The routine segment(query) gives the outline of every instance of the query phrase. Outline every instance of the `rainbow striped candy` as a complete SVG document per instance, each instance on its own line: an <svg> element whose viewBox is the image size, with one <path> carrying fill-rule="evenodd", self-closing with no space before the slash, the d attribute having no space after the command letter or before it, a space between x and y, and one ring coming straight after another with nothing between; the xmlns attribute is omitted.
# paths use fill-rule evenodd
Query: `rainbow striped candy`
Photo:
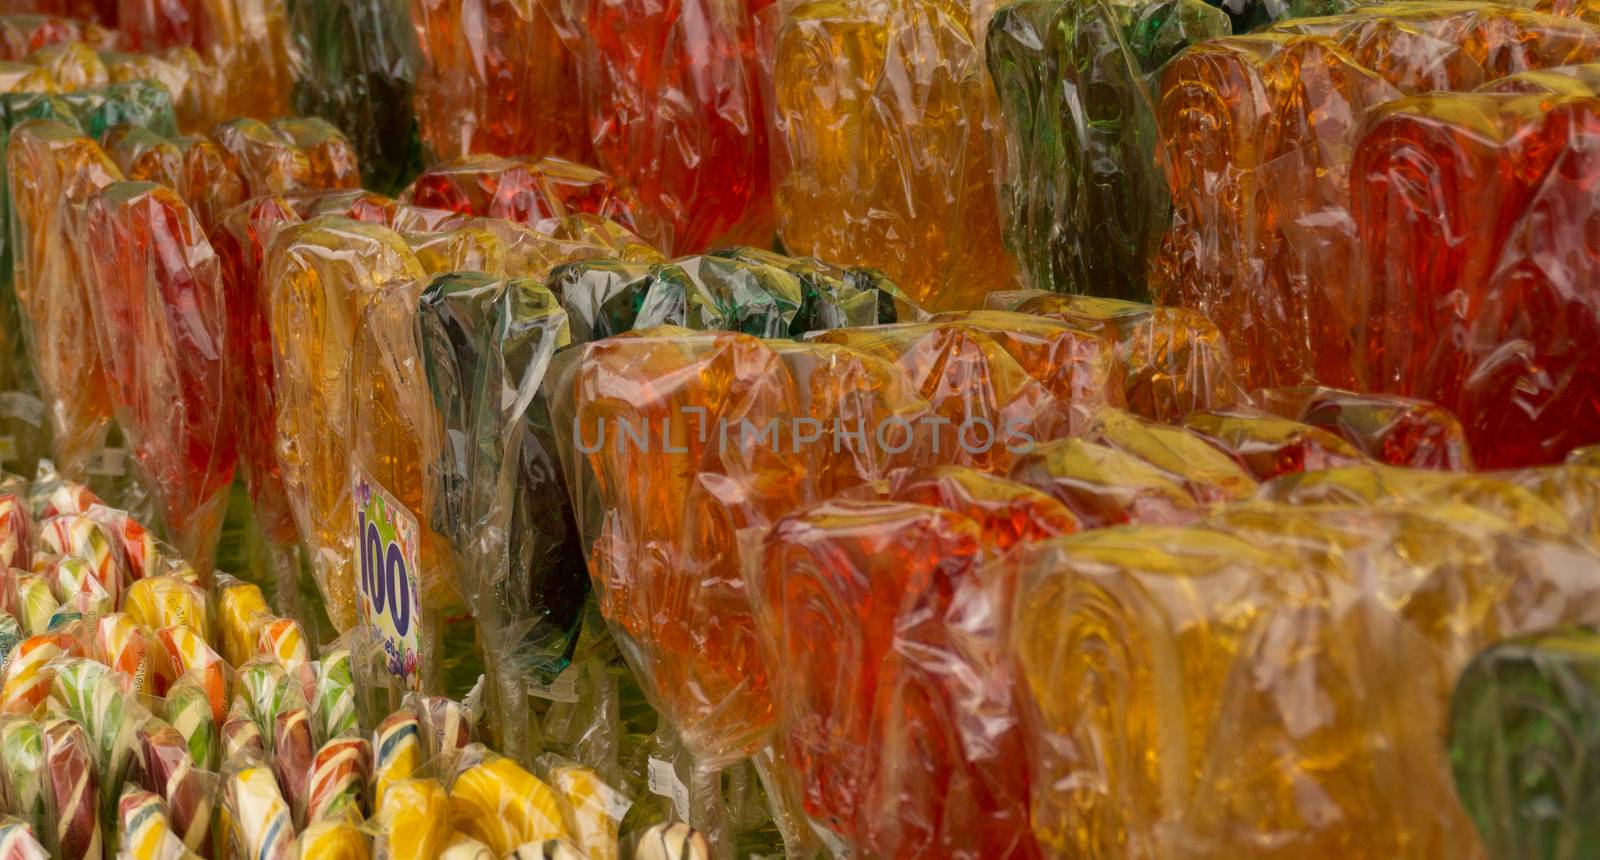
<svg viewBox="0 0 1600 860"><path fill-rule="evenodd" d="M272 766L285 799L289 804L296 823L302 825L307 820L308 784L316 750L313 740L309 711L305 707L297 706L282 709L276 715L274 725L274 745Z"/></svg>
<svg viewBox="0 0 1600 860"><path fill-rule="evenodd" d="M143 787L161 796L166 802L169 819L174 830L191 851L202 851L208 842L213 807L214 785L210 776L196 769L183 737L176 729L157 720L149 720L137 730L139 780Z"/></svg>
<svg viewBox="0 0 1600 860"><path fill-rule="evenodd" d="M118 807L120 826L121 856L129 860L184 860L191 856L181 839L173 832L163 800L155 793L133 786L123 788Z"/></svg>
<svg viewBox="0 0 1600 860"><path fill-rule="evenodd" d="M326 742L317 752L312 764L308 789L307 820L347 819L360 823L365 817L363 807L371 769L371 745L365 738L337 737Z"/></svg>
<svg viewBox="0 0 1600 860"><path fill-rule="evenodd" d="M226 718L233 689L233 680L231 670L200 634L187 627L164 627L157 631L157 638L165 650L175 676L193 675L200 679L212 708L214 721L221 722Z"/></svg>
<svg viewBox="0 0 1600 860"><path fill-rule="evenodd" d="M101 525L86 514L64 514L45 521L40 525L40 548L49 553L61 556L75 556L88 563L95 579L115 598L119 596L123 574L115 554L111 537ZM66 600L59 593L57 599Z"/></svg>
<svg viewBox="0 0 1600 860"><path fill-rule="evenodd" d="M4 684L0 688L0 712L15 714L32 714L48 699L55 673L54 661L63 655L77 653L79 644L72 636L62 633L46 633L23 640L16 648L6 670Z"/></svg>
<svg viewBox="0 0 1600 860"><path fill-rule="evenodd" d="M309 662L309 653L305 635L299 623L291 618L274 617L263 621L259 630L256 653L260 655L274 658L292 671Z"/></svg>
<svg viewBox="0 0 1600 860"><path fill-rule="evenodd" d="M147 702L165 694L172 680L162 648L148 628L141 626L125 613L114 613L101 617L95 624L90 653L93 658L131 679L137 692L146 698Z"/></svg>
<svg viewBox="0 0 1600 860"><path fill-rule="evenodd" d="M48 820L54 824L49 834L51 854L61 860L83 860L102 857L102 837L98 811L98 782L90 744L82 728L71 719L56 719L44 726L44 754L45 794Z"/></svg>
<svg viewBox="0 0 1600 860"><path fill-rule="evenodd" d="M17 606L24 631L33 636L47 631L49 622L58 605L48 582L43 575L32 573L18 573L13 571L17 595Z"/></svg>
<svg viewBox="0 0 1600 860"><path fill-rule="evenodd" d="M8 816L0 820L0 860L49 860L50 855L40 843L32 826L27 822L15 817Z"/></svg>
<svg viewBox="0 0 1600 860"><path fill-rule="evenodd" d="M418 721L412 712L401 710L386 717L375 730L372 744L374 761L373 778L373 802L375 807L382 808L386 791L392 784L412 777L424 758Z"/></svg>
<svg viewBox="0 0 1600 860"><path fill-rule="evenodd" d="M247 767L236 772L226 780L224 799L229 825L227 829L235 856L252 860L287 860L293 856L295 836L290 809L281 794L271 770L263 767Z"/></svg>

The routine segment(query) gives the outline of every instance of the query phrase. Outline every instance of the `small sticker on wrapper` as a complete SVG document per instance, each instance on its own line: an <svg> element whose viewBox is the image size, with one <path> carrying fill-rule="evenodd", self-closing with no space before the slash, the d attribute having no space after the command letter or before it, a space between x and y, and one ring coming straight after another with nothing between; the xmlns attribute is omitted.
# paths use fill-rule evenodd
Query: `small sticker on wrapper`
<svg viewBox="0 0 1600 860"><path fill-rule="evenodd" d="M36 428L42 427L45 409L42 400L30 394L20 391L0 392L0 417L15 418Z"/></svg>
<svg viewBox="0 0 1600 860"><path fill-rule="evenodd" d="M528 693L535 697L561 703L577 703L580 699L577 686L577 666L569 664L557 677L547 684L536 679L528 681Z"/></svg>
<svg viewBox="0 0 1600 860"><path fill-rule="evenodd" d="M87 468L87 472L92 475L114 477L126 475L128 453L128 449L118 448L107 448L99 451L90 459Z"/></svg>
<svg viewBox="0 0 1600 860"><path fill-rule="evenodd" d="M651 756L647 764L647 788L650 793L670 800L678 819L688 821L689 800L687 787L677 775L671 763Z"/></svg>
<svg viewBox="0 0 1600 860"><path fill-rule="evenodd" d="M388 671L412 690L420 691L422 677L419 648L420 604L417 574L419 559L419 528L416 518L384 487L358 468L353 470L356 540L358 551L357 588L360 614L364 622L376 630L384 646Z"/></svg>

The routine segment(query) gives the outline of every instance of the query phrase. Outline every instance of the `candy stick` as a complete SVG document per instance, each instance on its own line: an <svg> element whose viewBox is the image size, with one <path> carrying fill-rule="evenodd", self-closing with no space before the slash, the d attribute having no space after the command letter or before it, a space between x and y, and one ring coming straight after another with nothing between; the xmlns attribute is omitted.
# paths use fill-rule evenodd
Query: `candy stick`
<svg viewBox="0 0 1600 860"><path fill-rule="evenodd" d="M305 822L308 797L308 782L316 751L313 741L309 711L305 707L295 706L278 711L275 719L274 746L272 766L285 800L289 805L296 823L301 825Z"/></svg>
<svg viewBox="0 0 1600 860"><path fill-rule="evenodd" d="M163 799L154 793L131 785L124 788L118 806L120 826L120 855L129 860L187 860L193 856L172 829Z"/></svg>
<svg viewBox="0 0 1600 860"><path fill-rule="evenodd" d="M48 633L27 638L15 648L6 672L4 684L0 688L0 712L16 714L30 714L43 704L49 694L55 671L52 661L65 654L76 654L79 649L78 641L69 635L60 633Z"/></svg>
<svg viewBox="0 0 1600 860"><path fill-rule="evenodd" d="M436 860L442 853L452 835L449 797L441 785L433 779L402 779L392 784L384 794L374 819L379 832L376 856L384 856L392 860Z"/></svg>
<svg viewBox="0 0 1600 860"><path fill-rule="evenodd" d="M164 798L173 830L191 851L204 853L210 827L213 804L214 777L196 769L183 737L176 729L157 720L149 720L136 731L138 784Z"/></svg>
<svg viewBox="0 0 1600 860"><path fill-rule="evenodd" d="M214 721L221 722L226 718L233 689L232 671L198 633L187 627L165 627L157 631L157 638L166 651L174 676L195 675L201 682L212 708Z"/></svg>
<svg viewBox="0 0 1600 860"><path fill-rule="evenodd" d="M6 808L25 819L34 826L36 832L43 832L46 819L43 774L44 753L42 727L34 720L24 717L0 717L0 761L5 765L0 774L3 779Z"/></svg>
<svg viewBox="0 0 1600 860"><path fill-rule="evenodd" d="M90 656L133 680L135 689L148 700L165 695L172 680L166 654L149 629L140 625L124 613L111 613L96 621Z"/></svg>
<svg viewBox="0 0 1600 860"><path fill-rule="evenodd" d="M309 653L305 635L299 623L290 618L271 618L261 623L257 646L258 654L276 659L291 671L309 662Z"/></svg>
<svg viewBox="0 0 1600 860"><path fill-rule="evenodd" d="M44 575L31 573L17 573L13 571L16 588L19 619L25 632L31 635L36 635L46 632L50 619L59 605Z"/></svg>
<svg viewBox="0 0 1600 860"><path fill-rule="evenodd" d="M371 745L363 738L337 737L330 740L317 752L311 768L306 819L312 821L339 818L360 822L365 816L363 808L371 769Z"/></svg>
<svg viewBox="0 0 1600 860"><path fill-rule="evenodd" d="M98 781L89 742L82 728L71 719L56 719L44 727L44 752L45 794L48 819L52 824L49 836L52 855L63 860L99 860L102 856L102 837L98 812Z"/></svg>
<svg viewBox="0 0 1600 860"><path fill-rule="evenodd" d="M320 736L325 739L338 737L355 728L357 720L355 688L351 655L348 649L341 648L323 653L313 702Z"/></svg>
<svg viewBox="0 0 1600 860"><path fill-rule="evenodd" d="M236 714L228 718L221 729L224 766L237 765L252 761L264 761L266 756L266 743L255 722L244 714Z"/></svg>
<svg viewBox="0 0 1600 860"><path fill-rule="evenodd" d="M196 766L202 769L215 768L219 742L217 725L203 680L198 674L188 674L176 681L168 691L165 703L164 717L184 738Z"/></svg>
<svg viewBox="0 0 1600 860"><path fill-rule="evenodd" d="M418 721L411 712L402 710L394 713L383 720L375 730L373 741L373 803L379 808L383 807L385 793L390 785L412 777L424 758Z"/></svg>
<svg viewBox="0 0 1600 860"><path fill-rule="evenodd" d="M235 855L252 860L287 860L293 856L295 835L289 807L282 797L271 771L263 767L245 767L226 779L223 801L226 808L227 833Z"/></svg>

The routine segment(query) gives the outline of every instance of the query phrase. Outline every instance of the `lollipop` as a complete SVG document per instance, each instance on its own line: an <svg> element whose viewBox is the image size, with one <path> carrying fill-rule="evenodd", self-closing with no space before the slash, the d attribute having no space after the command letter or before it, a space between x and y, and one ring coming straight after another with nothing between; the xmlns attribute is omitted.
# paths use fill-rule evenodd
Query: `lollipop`
<svg viewBox="0 0 1600 860"><path fill-rule="evenodd" d="M166 627L183 627L192 630L204 640L210 640L210 627L206 613L204 592L198 586L172 575L159 575L135 581L124 594L123 611L139 624L154 629Z"/></svg>
<svg viewBox="0 0 1600 860"><path fill-rule="evenodd" d="M58 613L63 609L93 620L114 610L116 601L114 587L109 588L90 563L76 556L59 557L46 569L45 575L54 596L60 603Z"/></svg>
<svg viewBox="0 0 1600 860"><path fill-rule="evenodd" d="M44 792L48 817L53 824L49 837L53 856L62 860L98 860L102 855L102 835L97 811L98 781L90 745L82 728L71 719L56 719L44 727Z"/></svg>
<svg viewBox="0 0 1600 860"><path fill-rule="evenodd" d="M18 644L6 669L4 684L0 688L0 713L30 714L48 698L55 671L52 661L65 654L78 654L79 644L72 636L61 633L45 633L24 640Z"/></svg>
<svg viewBox="0 0 1600 860"><path fill-rule="evenodd" d="M234 713L244 715L254 721L264 736L271 736L277 714L285 705L285 700L291 689L288 677L281 663L269 658L255 658L239 667L234 708Z"/></svg>
<svg viewBox="0 0 1600 860"><path fill-rule="evenodd" d="M0 761L3 765L0 775L3 780L6 808L15 814L22 816L37 828L43 828L46 815L43 776L43 732L39 723L26 717L0 717Z"/></svg>
<svg viewBox="0 0 1600 860"><path fill-rule="evenodd" d="M166 627L157 631L157 638L165 650L173 674L178 677L193 675L205 691L212 709L213 719L219 722L226 717L233 686L231 670L201 636L189 627Z"/></svg>
<svg viewBox="0 0 1600 860"><path fill-rule="evenodd" d="M290 809L281 794L271 771L263 767L245 767L227 778L223 794L224 830L234 856L262 860L287 860L294 855L294 831Z"/></svg>
<svg viewBox="0 0 1600 860"><path fill-rule="evenodd" d="M315 756L310 773L306 819L313 822L328 819L348 819L359 823L364 817L363 808L371 767L371 748L369 742L363 738L337 737L325 743Z"/></svg>
<svg viewBox="0 0 1600 860"><path fill-rule="evenodd" d="M297 842L299 860L370 860L371 851L368 838L352 823L342 820L313 821L301 834Z"/></svg>
<svg viewBox="0 0 1600 860"><path fill-rule="evenodd" d="M452 818L457 830L486 843L497 856L503 856L528 843L567 837L557 797L548 786L510 759L487 752L480 762L462 771L451 787Z"/></svg>
<svg viewBox="0 0 1600 860"><path fill-rule="evenodd" d="M373 778L373 803L379 808L383 807L386 790L394 783L411 778L424 759L418 722L411 712L403 710L390 715L381 722L375 731L372 745L374 761Z"/></svg>
<svg viewBox="0 0 1600 860"><path fill-rule="evenodd" d="M199 676L191 674L179 679L171 685L164 702L163 717L182 736L197 767L207 769L214 768L218 745L218 729L206 690Z"/></svg>
<svg viewBox="0 0 1600 860"><path fill-rule="evenodd" d="M156 794L131 785L124 788L119 803L121 853L130 860L184 860L192 856L172 829L163 800Z"/></svg>
<svg viewBox="0 0 1600 860"><path fill-rule="evenodd" d="M163 555L159 543L151 532L125 511L95 504L86 511L90 517L101 524L114 540L128 580L137 581L154 574Z"/></svg>
<svg viewBox="0 0 1600 860"><path fill-rule="evenodd" d="M356 706L351 654L348 649L340 648L324 653L320 665L313 704L320 738L335 738L354 728L356 724Z"/></svg>
<svg viewBox="0 0 1600 860"><path fill-rule="evenodd" d="M550 784L558 794L570 828L578 844L591 860L616 860L618 853L618 819L627 806L627 801L621 794L603 781L597 772L590 768L574 764L561 764L550 767L547 776Z"/></svg>
<svg viewBox="0 0 1600 860"><path fill-rule="evenodd" d="M223 761L225 765L248 761L264 761L266 750L265 741L256 723L245 714L237 714L228 718L221 730L223 753Z"/></svg>
<svg viewBox="0 0 1600 860"><path fill-rule="evenodd" d="M255 655L261 625L271 617L262 593L258 587L224 574L218 574L215 583L216 607L213 617L220 628L223 646L222 653L230 665L241 666Z"/></svg>
<svg viewBox="0 0 1600 860"><path fill-rule="evenodd" d="M283 709L276 714L274 730L274 751L272 766L285 800L289 804L297 824L305 823L308 797L308 784L315 755L309 711L303 707L297 706Z"/></svg>
<svg viewBox="0 0 1600 860"><path fill-rule="evenodd" d="M379 831L379 845L375 855L395 860L436 860L449 843L452 835L449 797L439 782L429 779L402 779L392 784L382 796L375 818Z"/></svg>
<svg viewBox="0 0 1600 860"><path fill-rule="evenodd" d="M137 699L130 679L93 660L74 658L63 660L55 675L50 695L52 705L79 724L85 731L105 796L102 800L108 810L116 803L128 764L134 755Z"/></svg>
<svg viewBox="0 0 1600 860"><path fill-rule="evenodd" d="M271 618L260 624L256 653L261 655L275 658L289 670L294 670L306 664L310 659L305 635L298 621L287 618Z"/></svg>
<svg viewBox="0 0 1600 860"><path fill-rule="evenodd" d="M203 852L209 830L213 803L213 777L197 770L183 737L176 729L157 720L150 720L136 731L138 783L163 798L173 830L191 851Z"/></svg>
<svg viewBox="0 0 1600 860"><path fill-rule="evenodd" d="M124 613L113 613L102 617L96 622L90 652L91 657L132 679L136 691L147 697L157 697L165 695L171 682L171 674L165 652L149 629L140 625Z"/></svg>
<svg viewBox="0 0 1600 860"><path fill-rule="evenodd" d="M90 574L115 598L119 593L122 576L110 536L100 524L86 514L66 514L43 521L40 528L40 548L51 554L62 556L75 556L88 563ZM58 599L65 600L64 596L58 593Z"/></svg>
<svg viewBox="0 0 1600 860"><path fill-rule="evenodd" d="M50 855L40 843L36 837L32 826L23 820L8 816L0 820L0 860L49 860Z"/></svg>
<svg viewBox="0 0 1600 860"><path fill-rule="evenodd" d="M427 753L430 758L443 755L449 757L472 742L472 717L461 703L443 696L421 696L416 703L415 710L418 715L421 733L428 746Z"/></svg>
<svg viewBox="0 0 1600 860"><path fill-rule="evenodd" d="M45 632L58 604L44 576L32 573L21 573L13 570L17 598L16 602L19 619L25 632L35 635Z"/></svg>

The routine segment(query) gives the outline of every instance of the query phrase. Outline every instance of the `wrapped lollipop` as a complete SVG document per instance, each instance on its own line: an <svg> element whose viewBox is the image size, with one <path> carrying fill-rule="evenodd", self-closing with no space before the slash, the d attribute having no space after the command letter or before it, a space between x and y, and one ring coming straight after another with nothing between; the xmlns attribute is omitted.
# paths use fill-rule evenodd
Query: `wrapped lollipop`
<svg viewBox="0 0 1600 860"><path fill-rule="evenodd" d="M103 850L98 804L99 779L94 766L91 745L82 727L71 719L56 719L44 726L44 791L48 820L52 826L46 837L52 856L64 860L100 860Z"/></svg>
<svg viewBox="0 0 1600 860"><path fill-rule="evenodd" d="M275 714L272 766L284 798L290 807L295 823L302 826L307 819L308 786L316 750L313 740L309 710L301 705L282 709Z"/></svg>
<svg viewBox="0 0 1600 860"><path fill-rule="evenodd" d="M218 822L227 846L226 855L257 860L288 860L293 857L295 842L290 808L283 798L272 772L265 767L253 766L241 768L225 778L222 799L222 811Z"/></svg>
<svg viewBox="0 0 1600 860"><path fill-rule="evenodd" d="M43 733L41 725L30 718L13 716L0 718L0 774L3 784L6 809L21 816L41 832L46 820L43 775Z"/></svg>
<svg viewBox="0 0 1600 860"><path fill-rule="evenodd" d="M89 651L93 659L132 679L135 690L148 700L165 695L173 678L165 651L149 628L142 626L123 613L113 613L102 617L95 623Z"/></svg>
<svg viewBox="0 0 1600 860"><path fill-rule="evenodd" d="M402 710L389 715L375 729L372 746L373 752L373 804L381 809L388 788L399 781L412 778L424 759L419 723L414 714L408 710Z"/></svg>
<svg viewBox="0 0 1600 860"><path fill-rule="evenodd" d="M319 737L326 739L336 738L355 728L357 721L356 697L351 654L347 648L334 648L324 652L319 666L313 705Z"/></svg>
<svg viewBox="0 0 1600 860"><path fill-rule="evenodd" d="M256 723L245 714L234 714L224 722L221 729L222 759L224 766L249 761L263 761L266 756L266 742Z"/></svg>
<svg viewBox="0 0 1600 860"><path fill-rule="evenodd" d="M154 793L131 785L124 788L118 806L119 814L121 855L129 860L188 860L193 856L172 829L163 799Z"/></svg>
<svg viewBox="0 0 1600 860"><path fill-rule="evenodd" d="M220 630L222 653L230 665L241 666L255 655L261 627L271 616L259 587L220 573L214 581L215 609L212 617Z"/></svg>
<svg viewBox="0 0 1600 860"><path fill-rule="evenodd" d="M202 676L197 673L189 673L175 681L168 691L164 705L164 718L184 739L196 766L205 769L216 768L219 744L217 723Z"/></svg>
<svg viewBox="0 0 1600 860"><path fill-rule="evenodd" d="M85 513L94 505L103 503L88 486L61 478L52 469L48 470L41 466L40 473L29 489L28 502L33 518L39 522L65 514Z"/></svg>
<svg viewBox="0 0 1600 860"><path fill-rule="evenodd" d="M82 658L63 658L54 678L50 696L51 706L60 713L74 720L83 728L89 743L101 789L101 809L108 813L114 810L124 781L135 753L137 723L146 716L138 702L131 679L98 662Z"/></svg>
<svg viewBox="0 0 1600 860"><path fill-rule="evenodd" d="M433 779L402 779L392 784L379 801L374 820L378 832L376 856L386 857L390 860L435 860L440 857L452 837L451 802L443 787Z"/></svg>
<svg viewBox="0 0 1600 860"><path fill-rule="evenodd" d="M497 860L487 845L464 834L455 833L438 860Z"/></svg>
<svg viewBox="0 0 1600 860"><path fill-rule="evenodd" d="M8 493L0 496L0 565L9 568L25 562L30 557L30 524L25 504L21 498L14 494Z"/></svg>
<svg viewBox="0 0 1600 860"><path fill-rule="evenodd" d="M417 714L422 737L426 744L426 755L430 759L443 757L446 761L445 768L450 769L449 762L453 761L456 753L472 743L473 714L461 703L444 696L414 696L408 696L410 708Z"/></svg>
<svg viewBox="0 0 1600 860"><path fill-rule="evenodd" d="M85 513L101 525L112 539L127 581L137 581L158 572L161 559L167 554L162 551L161 544L152 533L126 511L102 505L91 505Z"/></svg>
<svg viewBox="0 0 1600 860"><path fill-rule="evenodd" d="M42 575L33 573L21 573L13 571L16 590L16 604L18 611L18 618L25 632L31 635L35 635L45 632L58 604L47 580Z"/></svg>
<svg viewBox="0 0 1600 860"><path fill-rule="evenodd" d="M279 711L286 706L288 698L293 691L283 665L270 658L254 658L238 668L236 690L232 713L246 716L254 722L264 737L270 737L274 730L274 722Z"/></svg>
<svg viewBox="0 0 1600 860"><path fill-rule="evenodd" d="M615 860L618 856L618 836L621 819L630 805L626 797L606 783L595 770L570 762L545 764L545 774L549 784L556 791L568 830L584 853L592 860Z"/></svg>
<svg viewBox="0 0 1600 860"><path fill-rule="evenodd" d="M115 587L101 580L95 568L91 563L73 555L56 558L44 574L59 605L57 611L76 612L79 617L94 620L114 610L116 604Z"/></svg>
<svg viewBox="0 0 1600 860"><path fill-rule="evenodd" d="M311 823L300 835L297 842L299 860L368 860L371 856L370 840L357 826L345 820L324 820Z"/></svg>
<svg viewBox="0 0 1600 860"><path fill-rule="evenodd" d="M360 823L365 817L364 808L371 768L371 746L365 738L337 737L326 742L317 752L310 769L306 818L310 822L333 819L346 819Z"/></svg>
<svg viewBox="0 0 1600 860"><path fill-rule="evenodd" d="M205 853L212 814L216 776L197 769L182 735L174 728L157 720L149 720L136 731L137 753L136 782L144 788L160 796L165 802L168 819L174 832L190 851Z"/></svg>
<svg viewBox="0 0 1600 860"><path fill-rule="evenodd" d="M49 695L56 668L52 662L64 655L80 653L79 640L67 633L46 633L41 635L32 636L18 644L6 669L4 684L0 688L0 712L15 714L31 714L43 704Z"/></svg>
<svg viewBox="0 0 1600 860"><path fill-rule="evenodd" d="M457 774L450 790L452 820L457 830L482 841L498 856L503 857L526 843L568 838L557 796L549 786L508 758L484 750L478 762Z"/></svg>
<svg viewBox="0 0 1600 860"><path fill-rule="evenodd" d="M125 593L122 608L134 621L149 628L182 627L192 630L206 642L211 638L204 591L199 586L173 575L156 575L133 582Z"/></svg>
<svg viewBox="0 0 1600 860"><path fill-rule="evenodd" d="M166 627L158 630L156 635L166 652L173 674L179 677L192 675L200 680L212 708L213 719L219 722L226 718L232 695L234 679L232 670L208 644L200 634L187 627Z"/></svg>
<svg viewBox="0 0 1600 860"><path fill-rule="evenodd" d="M298 621L289 618L273 617L263 621L259 629L256 654L274 658L292 672L309 662L309 653L305 634Z"/></svg>
<svg viewBox="0 0 1600 860"><path fill-rule="evenodd" d="M93 577L115 598L119 596L122 573L112 538L105 528L87 514L65 514L43 521L40 525L39 549L55 555L79 557L88 563ZM58 599L66 599L58 593Z"/></svg>
<svg viewBox="0 0 1600 860"><path fill-rule="evenodd" d="M32 826L22 819L7 816L0 819L0 860L49 860L50 856L38 839Z"/></svg>

